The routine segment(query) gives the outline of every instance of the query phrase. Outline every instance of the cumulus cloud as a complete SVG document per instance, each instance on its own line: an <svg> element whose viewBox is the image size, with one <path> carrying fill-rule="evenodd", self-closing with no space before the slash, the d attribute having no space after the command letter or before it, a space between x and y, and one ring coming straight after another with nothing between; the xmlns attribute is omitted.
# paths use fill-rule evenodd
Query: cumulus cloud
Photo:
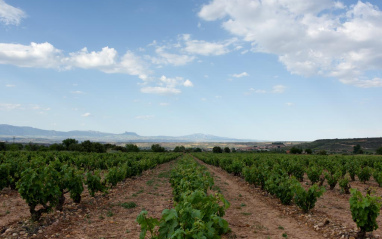
<svg viewBox="0 0 382 239"><path fill-rule="evenodd" d="M343 83L365 88L372 87L382 87L380 79L371 76L371 80L367 78L374 71L382 69L382 54L380 50L382 46L382 12L377 6L359 1L355 4L347 6L340 2L332 0L313 1L297 0L279 0L271 1L249 0L213 0L208 4L204 5L198 13L199 17L207 21L222 21L222 27L233 35L240 37L246 41L251 42L253 52L258 52L275 54L291 73L307 76L313 76L318 75L337 78Z"/></svg>
<svg viewBox="0 0 382 239"><path fill-rule="evenodd" d="M12 84L6 84L5 86L9 88L14 87L16 87L16 85Z"/></svg>
<svg viewBox="0 0 382 239"><path fill-rule="evenodd" d="M30 45L14 44L0 43L0 64L9 64L21 67L51 68L68 70L73 68L92 69L96 69L106 73L119 73L137 76L144 81L147 80L148 76L151 72L141 58L130 51L128 51L121 57L118 56L118 52L113 48L105 47L100 50L102 51L91 51L90 53L86 47L79 51L70 53L66 56L64 55L62 50L57 49L51 44L47 42L43 43L36 43L32 42Z"/></svg>
<svg viewBox="0 0 382 239"><path fill-rule="evenodd" d="M67 58L68 64L75 67L87 69L91 68L95 68L106 69L111 67L112 68L116 65L117 51L113 48L106 47L102 48L102 50L98 52L93 51L89 53L86 47L84 48L78 52L70 53L70 57Z"/></svg>
<svg viewBox="0 0 382 239"><path fill-rule="evenodd" d="M145 87L141 88L141 92L143 93L158 94L164 95L179 94L181 93L181 91L178 87L182 86L187 87L192 87L193 83L189 80L188 79L186 80L182 77L178 77L170 78L163 75L156 82L157 86L151 87Z"/></svg>
<svg viewBox="0 0 382 239"><path fill-rule="evenodd" d="M8 111L11 110L19 109L21 108L21 104L14 104L4 103L0 103L0 110Z"/></svg>
<svg viewBox="0 0 382 239"><path fill-rule="evenodd" d="M202 40L192 40L189 34L185 34L184 33L183 38L185 44L184 51L191 54L202 55L206 56L215 55L222 55L227 53L230 52L229 47L231 45L238 40L235 38L231 39L221 42L209 42Z"/></svg>
<svg viewBox="0 0 382 239"><path fill-rule="evenodd" d="M25 12L22 10L18 8L12 6L6 3L5 2L4 0L0 0L0 22L1 22L6 25L19 25L21 22L22 18L25 18L26 16Z"/></svg>
<svg viewBox="0 0 382 239"><path fill-rule="evenodd" d="M181 92L182 91L176 88L166 87L162 87L156 86L158 87L145 87L141 88L141 92L143 93L154 94L168 95L173 94L180 94Z"/></svg>
<svg viewBox="0 0 382 239"><path fill-rule="evenodd" d="M232 77L239 78L248 76L250 75L246 72L243 72L239 74L233 74Z"/></svg>
<svg viewBox="0 0 382 239"><path fill-rule="evenodd" d="M91 116L91 113L88 112L81 115L83 117L87 117Z"/></svg>
<svg viewBox="0 0 382 239"><path fill-rule="evenodd" d="M162 46L158 47L157 47L155 51L157 55L157 57L153 57L149 56L149 58L154 64L167 65L169 65L168 64L177 66L181 65L185 65L190 62L192 62L195 58L195 56L192 56L184 54L175 54L166 52L165 49L167 47Z"/></svg>
<svg viewBox="0 0 382 239"><path fill-rule="evenodd" d="M193 87L193 83L189 80L185 80L187 81L184 81L183 86L188 87Z"/></svg>
<svg viewBox="0 0 382 239"><path fill-rule="evenodd" d="M272 92L273 93L283 93L285 91L286 87L282 85L275 85L274 87L273 85Z"/></svg>
<svg viewBox="0 0 382 239"><path fill-rule="evenodd" d="M61 64L61 50L56 49L54 46L49 43L45 42L39 44L33 42L29 45L28 45L0 43L0 64L8 64L15 65L21 67L27 67L50 68L59 68Z"/></svg>

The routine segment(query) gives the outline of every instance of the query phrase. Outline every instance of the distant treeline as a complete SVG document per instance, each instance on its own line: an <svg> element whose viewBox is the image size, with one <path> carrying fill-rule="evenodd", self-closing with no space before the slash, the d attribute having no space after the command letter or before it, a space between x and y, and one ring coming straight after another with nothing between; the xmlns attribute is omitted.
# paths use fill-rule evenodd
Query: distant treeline
<svg viewBox="0 0 382 239"><path fill-rule="evenodd" d="M0 151L18 151L22 150L29 151L68 151L87 152L104 153L108 151L134 152L146 151L153 152L163 152L170 151L158 144L153 144L150 149L140 149L137 145L133 144L127 144L124 146L120 146L113 144L108 143L104 144L97 142L92 142L87 140L80 143L75 139L69 138L62 141L62 143L57 143L49 145L38 144L30 143L29 144L13 143L0 142ZM176 146L173 152L202 152L202 149L198 148L186 148L183 146Z"/></svg>

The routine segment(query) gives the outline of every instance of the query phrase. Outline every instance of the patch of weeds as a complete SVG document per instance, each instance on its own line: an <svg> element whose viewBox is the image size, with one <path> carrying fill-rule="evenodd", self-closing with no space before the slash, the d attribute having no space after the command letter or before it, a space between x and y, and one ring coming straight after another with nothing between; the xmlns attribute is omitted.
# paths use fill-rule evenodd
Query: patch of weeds
<svg viewBox="0 0 382 239"><path fill-rule="evenodd" d="M152 186L154 182L154 181L152 178L151 180L149 180L145 183L149 186Z"/></svg>
<svg viewBox="0 0 382 239"><path fill-rule="evenodd" d="M123 202L125 203L121 203L120 206L127 209L135 208L137 206L135 202Z"/></svg>
<svg viewBox="0 0 382 239"><path fill-rule="evenodd" d="M267 230L268 229L264 226L260 224L255 224L254 226L255 230L254 233L257 233L257 231Z"/></svg>
<svg viewBox="0 0 382 239"><path fill-rule="evenodd" d="M241 193L240 195L239 193L239 197L242 197Z"/></svg>
<svg viewBox="0 0 382 239"><path fill-rule="evenodd" d="M8 209L6 212L6 215L11 213L10 212Z"/></svg>
<svg viewBox="0 0 382 239"><path fill-rule="evenodd" d="M88 219L91 217L89 216L91 215L87 214L84 216Z"/></svg>
<svg viewBox="0 0 382 239"><path fill-rule="evenodd" d="M280 226L278 226L278 229L283 230L284 230L284 227Z"/></svg>
<svg viewBox="0 0 382 239"><path fill-rule="evenodd" d="M126 229L126 233L130 233L130 230L128 229Z"/></svg>
<svg viewBox="0 0 382 239"><path fill-rule="evenodd" d="M224 183L225 185L229 185L229 183L225 182Z"/></svg>
<svg viewBox="0 0 382 239"><path fill-rule="evenodd" d="M131 195L134 197L135 197L144 192L144 190L142 189L137 192Z"/></svg>
<svg viewBox="0 0 382 239"><path fill-rule="evenodd" d="M247 215L245 216L249 215L252 215L252 213L244 212L240 213L243 215Z"/></svg>
<svg viewBox="0 0 382 239"><path fill-rule="evenodd" d="M221 193L221 189L217 186L215 184L212 188L213 191L217 191L217 192Z"/></svg>
<svg viewBox="0 0 382 239"><path fill-rule="evenodd" d="M115 214L113 212L109 210L106 214L107 217L111 217Z"/></svg>
<svg viewBox="0 0 382 239"><path fill-rule="evenodd" d="M105 218L101 215L100 214L99 219L103 220Z"/></svg>
<svg viewBox="0 0 382 239"><path fill-rule="evenodd" d="M88 219L87 221L89 225L90 223L91 225L92 221Z"/></svg>
<svg viewBox="0 0 382 239"><path fill-rule="evenodd" d="M167 172L162 172L158 174L158 178L170 178L170 171L165 171Z"/></svg>
<svg viewBox="0 0 382 239"><path fill-rule="evenodd" d="M239 206L244 207L247 205L243 203Z"/></svg>
<svg viewBox="0 0 382 239"><path fill-rule="evenodd" d="M288 236L285 232L284 234L283 232L282 237L287 238Z"/></svg>

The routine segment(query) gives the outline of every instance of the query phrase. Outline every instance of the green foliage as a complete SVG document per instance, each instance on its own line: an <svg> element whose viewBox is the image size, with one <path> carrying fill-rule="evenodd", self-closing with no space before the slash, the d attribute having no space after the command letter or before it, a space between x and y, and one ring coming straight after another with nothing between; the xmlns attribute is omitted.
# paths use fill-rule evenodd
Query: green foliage
<svg viewBox="0 0 382 239"><path fill-rule="evenodd" d="M138 146L134 144L126 144L126 152L139 152L140 150Z"/></svg>
<svg viewBox="0 0 382 239"><path fill-rule="evenodd" d="M377 156L378 155L382 155L382 147L379 147L376 151Z"/></svg>
<svg viewBox="0 0 382 239"><path fill-rule="evenodd" d="M141 232L139 236L140 239L145 239L145 237L148 230L151 234L151 238L158 238L154 236L154 229L159 223L159 221L157 219L153 218L148 218L147 216L148 212L144 210L138 216L136 220L140 225L141 227Z"/></svg>
<svg viewBox="0 0 382 239"><path fill-rule="evenodd" d="M74 139L70 138L63 140L62 143L66 149L70 149L68 148L72 145L78 144L78 141Z"/></svg>
<svg viewBox="0 0 382 239"><path fill-rule="evenodd" d="M321 167L317 166L313 166L315 165L311 166L307 169L307 175L312 184L312 185L319 181L321 175L323 170L322 169Z"/></svg>
<svg viewBox="0 0 382 239"><path fill-rule="evenodd" d="M340 170L336 171L334 174L326 173L325 172L325 177L330 187L330 190L333 190L335 187L338 181L341 176L342 175Z"/></svg>
<svg viewBox="0 0 382 239"><path fill-rule="evenodd" d="M308 149L310 148L306 149L305 148L305 152L308 154L312 154L313 153L312 149Z"/></svg>
<svg viewBox="0 0 382 239"><path fill-rule="evenodd" d="M351 187L349 183L349 178L347 177L345 177L339 180L339 185L341 189L341 192L346 194L350 194L350 191L349 191Z"/></svg>
<svg viewBox="0 0 382 239"><path fill-rule="evenodd" d="M154 144L151 146L151 150L154 152L165 152L165 148L160 146L159 144Z"/></svg>
<svg viewBox="0 0 382 239"><path fill-rule="evenodd" d="M377 170L375 170L373 174L373 176L375 180L381 188L382 186L382 172Z"/></svg>
<svg viewBox="0 0 382 239"><path fill-rule="evenodd" d="M231 151L229 147L225 147L224 149L224 153L230 153Z"/></svg>
<svg viewBox="0 0 382 239"><path fill-rule="evenodd" d="M61 192L59 183L60 176L58 172L50 165L45 165L40 161L34 161L33 164L33 168L28 168L23 172L22 172L20 180L17 183L17 187L19 192L21 196L27 203L29 207L32 216L32 220L36 221L40 218L42 213L50 211L58 202ZM41 205L44 207L36 211L35 209L37 205Z"/></svg>
<svg viewBox="0 0 382 239"><path fill-rule="evenodd" d="M355 181L355 177L357 173L358 169L358 165L357 161L355 161L351 160L353 161L348 161L345 166L347 171L349 174L352 181Z"/></svg>
<svg viewBox="0 0 382 239"><path fill-rule="evenodd" d="M113 187L117 185L117 183L121 181L125 178L124 175L123 169L121 169L118 167L113 167L109 169L107 174L105 176L105 180Z"/></svg>
<svg viewBox="0 0 382 239"><path fill-rule="evenodd" d="M365 183L370 180L370 178L372 174L372 169L370 167L366 166L367 167L364 167L359 170L357 175L360 181L364 183Z"/></svg>
<svg viewBox="0 0 382 239"><path fill-rule="evenodd" d="M4 188L9 186L11 178L10 177L11 164L7 163L3 163L5 164L0 164L0 191Z"/></svg>
<svg viewBox="0 0 382 239"><path fill-rule="evenodd" d="M135 208L137 206L135 202L125 202L121 204L122 207L128 209Z"/></svg>
<svg viewBox="0 0 382 239"><path fill-rule="evenodd" d="M105 185L105 182L101 182L100 172L101 171L97 170L92 173L90 172L86 173L86 179L85 183L88 187L89 192L92 197L94 197L96 192L100 191L101 192L106 192L107 188Z"/></svg>
<svg viewBox="0 0 382 239"><path fill-rule="evenodd" d="M381 203L381 199L380 197L368 195L364 196L361 193L361 192L355 189L351 189L350 208L353 220L361 230L360 235L363 236L365 235L365 232L370 232L377 229L378 225L376 220L380 213Z"/></svg>
<svg viewBox="0 0 382 239"><path fill-rule="evenodd" d="M310 187L307 191L299 184L295 184L295 185L294 189L295 193L294 201L299 208L301 208L306 214L310 209L314 208L315 204L320 196L322 196L325 191L324 187L320 187L316 184Z"/></svg>
<svg viewBox="0 0 382 239"><path fill-rule="evenodd" d="M144 211L138 216L137 221L141 226L142 230L139 238L144 238L149 230L151 234L151 238L159 239L176 238L221 238L218 236L229 231L228 223L223 218L225 211L230 205L221 194L207 195L207 189L212 187L213 183L213 179L206 170L205 168L197 165L189 155L181 160L178 165L171 173L170 181L172 185L175 204L175 209L166 209L162 212L162 216L159 221L155 219L146 217L148 212Z"/></svg>
<svg viewBox="0 0 382 239"><path fill-rule="evenodd" d="M186 150L184 146L183 145L181 146L176 146L173 151L176 152L185 152Z"/></svg>
<svg viewBox="0 0 382 239"><path fill-rule="evenodd" d="M217 146L213 147L213 148L212 152L215 153L222 153L223 151L221 147Z"/></svg>
<svg viewBox="0 0 382 239"><path fill-rule="evenodd" d="M290 149L290 153L293 154L301 154L302 153L302 149L300 149L295 146L294 146Z"/></svg>
<svg viewBox="0 0 382 239"><path fill-rule="evenodd" d="M354 146L353 149L353 153L356 154L363 154L364 153L363 150L362 150L360 145L358 144Z"/></svg>

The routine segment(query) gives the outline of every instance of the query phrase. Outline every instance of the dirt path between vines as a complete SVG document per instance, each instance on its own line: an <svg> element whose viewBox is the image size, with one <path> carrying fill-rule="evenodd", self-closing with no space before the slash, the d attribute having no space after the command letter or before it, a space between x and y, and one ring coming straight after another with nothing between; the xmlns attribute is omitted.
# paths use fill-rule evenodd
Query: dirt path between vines
<svg viewBox="0 0 382 239"><path fill-rule="evenodd" d="M161 214L164 209L173 207L172 194L172 189L169 181L170 171L176 162L176 160L159 165L154 169L143 172L142 176L121 182L114 188L109 190L109 192L106 196L99 193L94 198L89 195L86 188L82 196L82 200L80 204L74 204L70 198L66 198L63 212L55 212L48 214L44 214L40 222L31 224L29 213L21 212L24 216L16 221L9 221L4 229L0 234L0 238L82 238L86 239L95 238L139 238L140 228L139 224L135 220L139 213L144 209L148 211L148 215L153 217L160 218ZM23 200L20 206L24 208L27 208ZM22 200L20 196L17 196L17 200ZM18 214L15 211L10 213ZM14 199L15 195L10 196Z"/></svg>
<svg viewBox="0 0 382 239"><path fill-rule="evenodd" d="M215 181L215 190L217 186L223 195L232 205L226 212L225 218L229 223L232 233L223 237L224 238L295 238L299 239L320 238L324 238L323 235L311 229L307 226L291 217L287 216L278 209L266 202L268 198L261 195L261 191L254 192L254 188L250 186L241 179L226 172L220 168L208 165L197 159L200 164L205 165L214 177Z"/></svg>

